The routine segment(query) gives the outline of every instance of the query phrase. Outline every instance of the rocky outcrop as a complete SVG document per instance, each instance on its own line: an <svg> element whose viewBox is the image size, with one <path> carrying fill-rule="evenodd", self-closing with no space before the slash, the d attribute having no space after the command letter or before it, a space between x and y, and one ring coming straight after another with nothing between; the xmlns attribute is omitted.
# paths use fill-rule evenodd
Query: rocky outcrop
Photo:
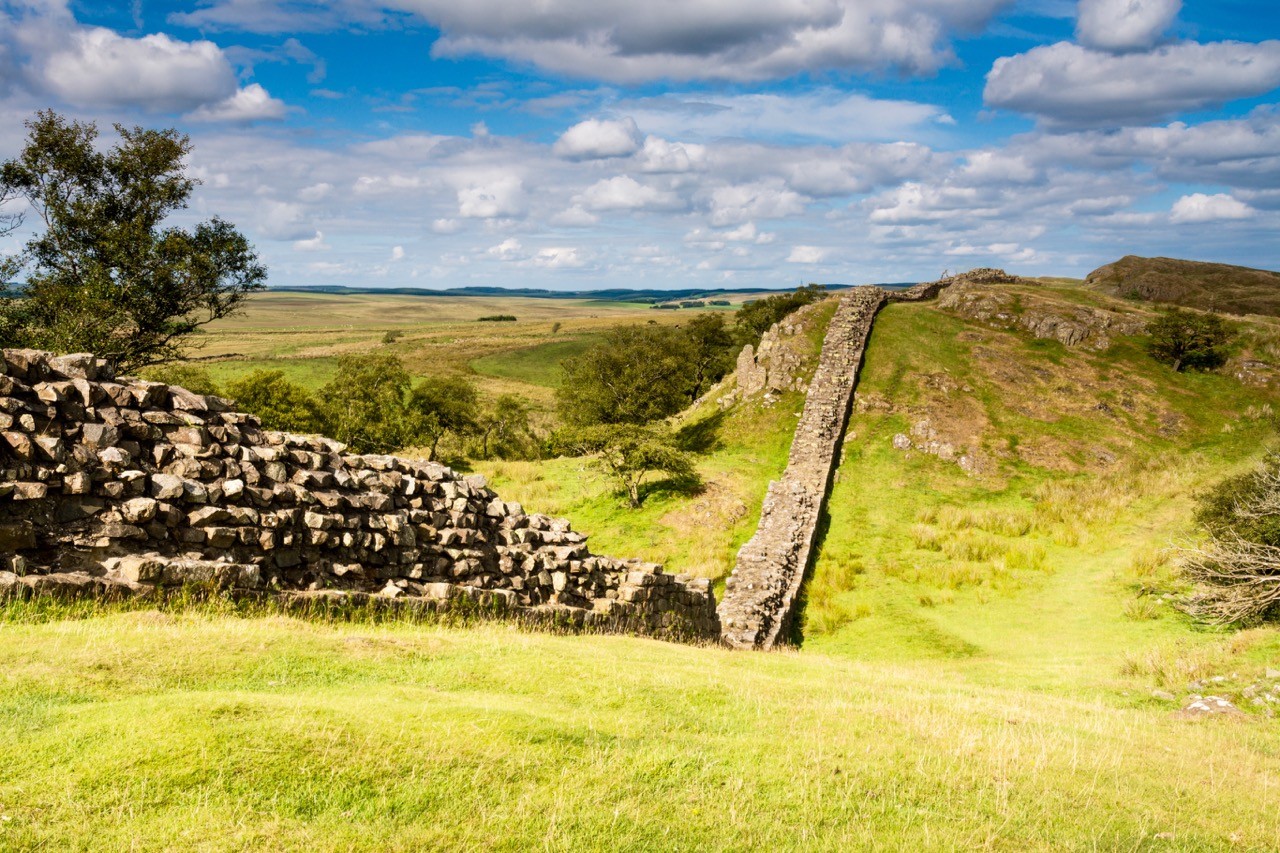
<svg viewBox="0 0 1280 853"><path fill-rule="evenodd" d="M807 341L797 337L811 330L828 301L825 300L802 307L772 326L762 337L758 346L747 345L739 354L734 375L735 386L733 392L722 398L725 406L737 400L752 398L763 394L766 406L778 394L788 391L805 391L814 366L810 348Z"/></svg>
<svg viewBox="0 0 1280 853"><path fill-rule="evenodd" d="M806 569L849 412L858 371L875 316L888 298L884 291L875 287L857 287L839 296L839 304L829 325L819 362L811 383L782 479L769 485L757 531L739 553L735 568L728 581L719 611L723 640L732 647L769 649L777 642L789 623Z"/></svg>
<svg viewBox="0 0 1280 853"><path fill-rule="evenodd" d="M1141 314L1115 311L1038 298L1028 301L1019 293L988 286L991 282L965 278L957 281L939 297L938 307L960 316L992 327L1025 331L1037 338L1056 340L1070 347L1080 346L1100 351L1110 347L1114 334L1140 334L1148 319Z"/></svg>
<svg viewBox="0 0 1280 853"><path fill-rule="evenodd" d="M246 594L415 601L441 608L458 601L478 602L537 621L682 638L716 638L720 631L708 582L669 575L656 565L593 555L567 521L524 512L519 505L501 500L480 477L463 477L442 465L393 457L350 454L335 440L263 430L255 417L232 411L228 402L166 385L112 376L105 363L85 355L58 357L36 351L4 350L0 363L0 592L129 596L192 585Z"/></svg>

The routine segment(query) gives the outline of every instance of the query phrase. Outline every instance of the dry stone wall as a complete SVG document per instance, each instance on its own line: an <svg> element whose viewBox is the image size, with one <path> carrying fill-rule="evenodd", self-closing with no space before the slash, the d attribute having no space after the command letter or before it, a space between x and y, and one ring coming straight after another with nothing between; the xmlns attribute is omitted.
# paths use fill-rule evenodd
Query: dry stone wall
<svg viewBox="0 0 1280 853"><path fill-rule="evenodd" d="M657 564L595 556L567 521L530 513L498 497L480 477L464 477L441 465L386 456L354 455L332 439L263 430L255 417L231 411L228 402L167 385L113 376L105 363L86 355L60 356L29 350L3 350L0 360L0 594L139 595L191 584L245 594L327 598L391 599L443 608L460 601L477 602L536 621L679 638L717 638L719 626L709 582L665 574Z"/></svg>
<svg viewBox="0 0 1280 853"><path fill-rule="evenodd" d="M811 382L782 479L769 484L756 534L740 550L733 573L728 580L719 612L723 641L736 648L772 648L788 624L805 573L832 472L847 421L856 378L876 313L886 301L887 293L876 287L857 287L839 296L838 306L827 331L819 363Z"/></svg>
<svg viewBox="0 0 1280 853"><path fill-rule="evenodd" d="M741 548L718 610L724 642L732 647L768 649L776 645L788 630L811 557L817 529L838 460L864 353L877 312L889 301L906 302L931 299L955 283L969 281L1003 283L1017 280L1000 270L982 269L890 293L873 286L857 287L839 295L840 304L829 325L816 372L812 379L782 479L769 484L756 534Z"/></svg>

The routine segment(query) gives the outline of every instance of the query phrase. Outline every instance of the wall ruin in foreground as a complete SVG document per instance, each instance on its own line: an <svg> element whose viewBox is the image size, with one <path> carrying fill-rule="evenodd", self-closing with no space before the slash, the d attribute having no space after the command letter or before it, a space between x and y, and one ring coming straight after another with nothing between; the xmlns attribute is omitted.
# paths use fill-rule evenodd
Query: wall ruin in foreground
<svg viewBox="0 0 1280 853"><path fill-rule="evenodd" d="M525 513L518 504L501 501L480 477L462 477L444 466L387 456L354 455L332 440L263 430L255 417L230 411L228 402L162 384L114 376L104 363L87 355L61 356L30 350L2 350L0 354L0 595L48 594L130 596L190 585L248 595L393 600L441 609L463 599L531 621L684 639L716 639L721 631L708 581L669 575L653 564L595 556L567 521Z"/></svg>

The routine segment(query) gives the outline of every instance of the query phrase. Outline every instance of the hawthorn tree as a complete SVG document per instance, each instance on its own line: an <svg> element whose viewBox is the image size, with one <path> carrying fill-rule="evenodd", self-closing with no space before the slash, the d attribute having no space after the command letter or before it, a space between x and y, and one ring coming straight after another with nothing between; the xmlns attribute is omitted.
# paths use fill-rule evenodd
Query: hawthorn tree
<svg viewBox="0 0 1280 853"><path fill-rule="evenodd" d="M563 361L563 380L557 394L558 409L564 421L573 426L604 424L642 424L674 414L687 406L693 370L693 354L688 340L678 329L656 325L619 326L606 332L602 340L577 357Z"/></svg>
<svg viewBox="0 0 1280 853"><path fill-rule="evenodd" d="M602 465L614 480L632 509L640 507L643 500L642 487L645 480L651 473L664 472L678 487L693 488L700 483L692 458L681 450L670 431L659 425L601 424L569 430L560 437L561 444L576 455L596 455Z"/></svg>
<svg viewBox="0 0 1280 853"><path fill-rule="evenodd" d="M184 160L191 150L190 138L174 129L158 130L114 125L120 141L105 151L95 145L99 132L93 122L69 121L52 110L43 110L27 121L28 139L17 157L0 163L0 196L26 202L44 227L3 271L6 279L25 272L21 297L0 300L0 333L6 346L29 346L60 351L89 351L112 361L121 370L132 370L177 359L183 345L200 326L236 312L250 293L263 287L267 272L246 238L226 221L216 217L187 228L164 224L169 215L185 208L198 181L187 173ZM0 221L0 227L13 227L13 218Z"/></svg>
<svg viewBox="0 0 1280 853"><path fill-rule="evenodd" d="M321 433L327 430L322 408L306 388L287 379L285 372L278 370L256 370L228 384L225 392L245 410L258 416L265 427L295 433Z"/></svg>
<svg viewBox="0 0 1280 853"><path fill-rule="evenodd" d="M1219 315L1212 313L1203 313L1174 308L1163 312L1147 326L1146 332L1151 336L1148 348L1152 356L1179 372L1189 369L1213 369L1226 362L1226 344L1231 340L1231 331Z"/></svg>
<svg viewBox="0 0 1280 853"><path fill-rule="evenodd" d="M429 444L429 460L435 461L440 442L446 433L462 436L476 431L479 414L478 403L478 393L474 385L464 378L456 376L423 378L413 389L409 397L408 407L415 417L416 428Z"/></svg>

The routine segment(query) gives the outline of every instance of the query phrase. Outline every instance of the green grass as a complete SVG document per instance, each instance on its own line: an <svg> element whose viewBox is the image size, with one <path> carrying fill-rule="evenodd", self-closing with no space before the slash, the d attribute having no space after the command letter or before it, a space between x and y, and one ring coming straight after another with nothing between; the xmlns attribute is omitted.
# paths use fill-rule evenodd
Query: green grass
<svg viewBox="0 0 1280 853"><path fill-rule="evenodd" d="M276 618L247 619L140 612L77 620L0 625L0 845L8 849L260 850L564 849L623 850L720 849L1273 849L1280 841L1276 802L1279 739L1272 723L1196 724L1176 720L1158 703L1102 693L1071 696L979 683L945 662L870 664L817 653L753 655L634 639L526 634L499 626L454 630L408 625L327 625Z"/></svg>
<svg viewBox="0 0 1280 853"><path fill-rule="evenodd" d="M558 389L562 381L561 361L579 355L598 340L598 336L585 335L577 337L560 339L522 349L509 350L475 359L470 364L471 369L479 374L516 380L524 383Z"/></svg>

